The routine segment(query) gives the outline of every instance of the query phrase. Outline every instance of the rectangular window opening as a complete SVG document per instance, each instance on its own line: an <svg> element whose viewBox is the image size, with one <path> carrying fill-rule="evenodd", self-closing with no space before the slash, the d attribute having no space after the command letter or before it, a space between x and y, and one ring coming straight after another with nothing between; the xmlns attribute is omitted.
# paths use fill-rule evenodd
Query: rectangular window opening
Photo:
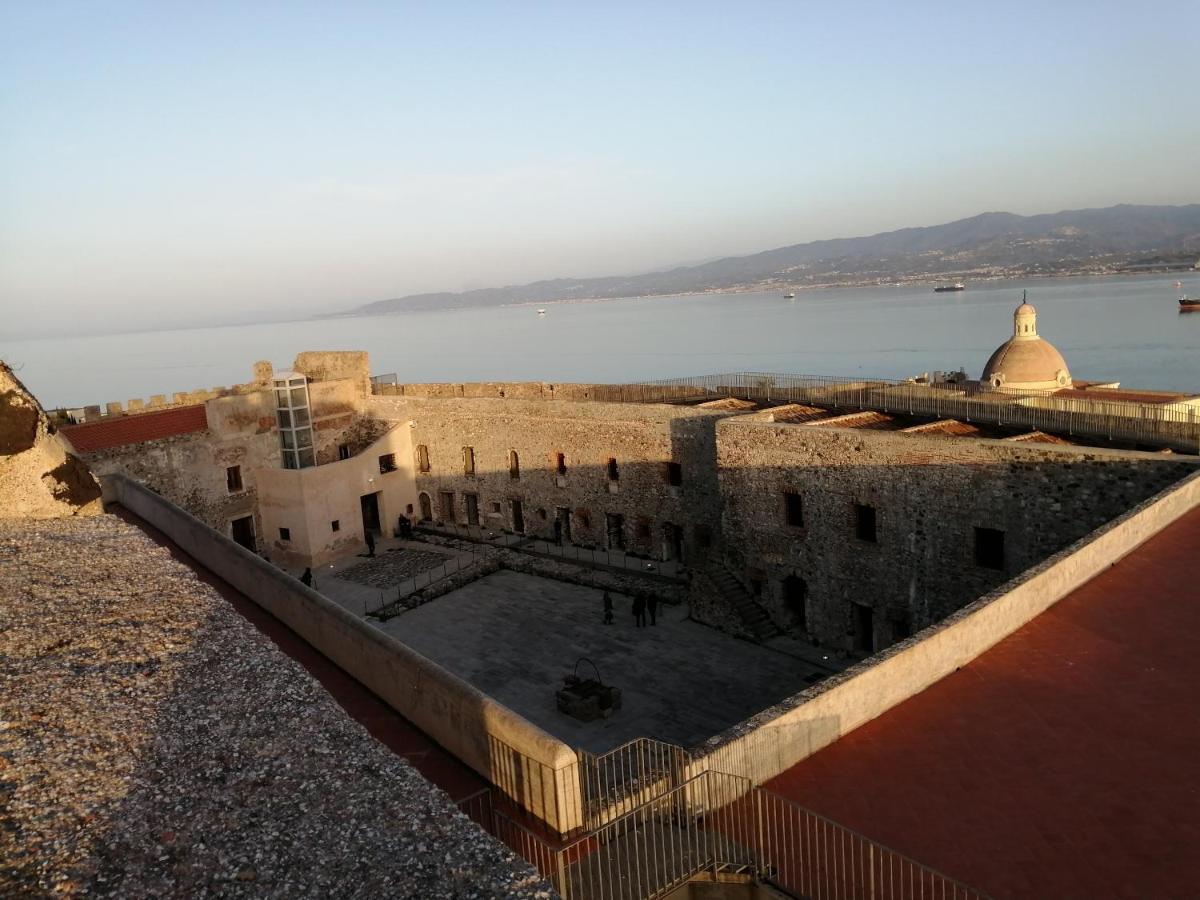
<svg viewBox="0 0 1200 900"><path fill-rule="evenodd" d="M867 542L877 542L876 512L875 507L861 504L854 504L856 535L858 539Z"/></svg>
<svg viewBox="0 0 1200 900"><path fill-rule="evenodd" d="M336 532L340 531L340 520L333 520L331 523L331 531Z"/></svg>
<svg viewBox="0 0 1200 900"><path fill-rule="evenodd" d="M351 452L349 444L338 444L338 456L339 460L345 460L351 458Z"/></svg>
<svg viewBox="0 0 1200 900"><path fill-rule="evenodd" d="M615 482L619 481L619 469L617 461L615 458L609 458L606 465L607 477L610 482Z"/></svg>
<svg viewBox="0 0 1200 900"><path fill-rule="evenodd" d="M467 446L463 448L463 465L464 475L470 477L475 476L475 456L473 447Z"/></svg>
<svg viewBox="0 0 1200 900"><path fill-rule="evenodd" d="M384 474L396 471L398 467L397 466L394 452L382 455L378 459L380 473Z"/></svg>
<svg viewBox="0 0 1200 900"><path fill-rule="evenodd" d="M667 483L671 486L681 486L682 482L682 468L680 463L674 462L668 462L666 465L666 477Z"/></svg>
<svg viewBox="0 0 1200 900"><path fill-rule="evenodd" d="M974 529L974 551L976 566L1003 571L1005 563L1005 548L1004 544L1005 532L997 529L978 527Z"/></svg>
<svg viewBox="0 0 1200 900"><path fill-rule="evenodd" d="M802 498L800 494L789 491L784 492L785 510L785 520L788 525L794 527L803 527L804 523Z"/></svg>
<svg viewBox="0 0 1200 900"><path fill-rule="evenodd" d="M237 465L226 468L227 480L227 489L229 493L237 492L243 490L243 484L240 465Z"/></svg>
<svg viewBox="0 0 1200 900"><path fill-rule="evenodd" d="M280 527L279 530L280 539L283 541L290 541L290 529L286 527Z"/></svg>
<svg viewBox="0 0 1200 900"><path fill-rule="evenodd" d="M560 452L556 454L556 471L559 476L565 476L567 470L565 454Z"/></svg>
<svg viewBox="0 0 1200 900"><path fill-rule="evenodd" d="M430 472L430 464L428 447L422 444L417 446L416 451L418 472L425 473Z"/></svg>

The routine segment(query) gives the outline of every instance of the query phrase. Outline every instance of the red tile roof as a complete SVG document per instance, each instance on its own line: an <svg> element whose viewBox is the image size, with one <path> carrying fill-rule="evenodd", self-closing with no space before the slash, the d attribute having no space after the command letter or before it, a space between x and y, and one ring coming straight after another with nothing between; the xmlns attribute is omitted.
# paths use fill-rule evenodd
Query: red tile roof
<svg viewBox="0 0 1200 900"><path fill-rule="evenodd" d="M998 898L1111 898L1196 896L1200 831L1200 717L1195 706L1200 664L1193 637L1200 631L1200 580L1195 577L1196 546L1200 540L1200 508L1186 515L969 664L783 773L767 786L800 803Z"/></svg>
<svg viewBox="0 0 1200 900"><path fill-rule="evenodd" d="M107 417L100 421L61 427L61 431L80 454L120 446L145 442L205 430L207 426L205 405L196 405L122 416Z"/></svg>

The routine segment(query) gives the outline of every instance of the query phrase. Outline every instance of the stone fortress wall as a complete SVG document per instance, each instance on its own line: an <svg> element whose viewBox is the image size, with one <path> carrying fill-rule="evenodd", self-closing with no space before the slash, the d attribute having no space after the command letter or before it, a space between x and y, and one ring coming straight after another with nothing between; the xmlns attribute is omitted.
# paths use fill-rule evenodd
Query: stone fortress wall
<svg viewBox="0 0 1200 900"><path fill-rule="evenodd" d="M400 516L564 540L586 547L621 549L653 559L681 559L690 569L725 568L778 629L844 653L880 650L958 609L1195 469L1193 457L847 427L838 422L782 423L748 403L721 401L700 405L606 401L611 385L539 383L370 384L365 353L311 353L298 356L295 368L314 378L310 385L319 466L301 473L281 471L268 372L255 372L260 389L206 402L207 430L98 452L87 457L99 474L121 472L141 481L226 535L234 519L253 515L259 548L284 565L302 567L354 550L363 537L358 498L377 493L382 531L390 535ZM736 631L730 597L699 598L692 613L710 624ZM242 466L242 490L229 491L226 472L232 465ZM863 515L870 516L870 535L859 533Z"/></svg>
<svg viewBox="0 0 1200 900"><path fill-rule="evenodd" d="M417 489L434 520L469 524L468 496L476 499L480 526L552 539L562 510L570 510L570 540L577 545L625 550L650 556L694 558L714 544L719 505L715 472L715 426L722 413L682 406L504 399L421 399L374 397L367 406L373 416L408 428L414 449L429 463L425 472L416 456L403 462L411 468ZM452 509L445 496L453 494Z"/></svg>
<svg viewBox="0 0 1200 900"><path fill-rule="evenodd" d="M261 474L280 469L280 445L272 387L273 369L268 362L254 366L254 381L231 388L175 394L184 407L203 404L204 429L80 452L96 475L123 474L140 482L223 533L230 534L233 521L250 517L260 550L276 556L285 564L301 564L303 558L278 538L278 515L264 523L263 508L289 508L289 497L260 495ZM294 367L308 376L315 457L319 466L358 454L381 438L390 426L363 413L369 389L365 353L301 353ZM147 422L149 416L166 408L159 404L152 408L135 408L127 416L108 415L102 420L134 429ZM357 542L363 539L356 508L347 525ZM296 513L297 531L301 531L303 515Z"/></svg>
<svg viewBox="0 0 1200 900"><path fill-rule="evenodd" d="M885 647L937 621L1045 559L1197 469L1197 458L1147 453L779 423L752 415L724 419L716 428L725 556L732 572L748 584L777 625L835 648L868 651ZM859 515L873 519L873 533L859 534Z"/></svg>

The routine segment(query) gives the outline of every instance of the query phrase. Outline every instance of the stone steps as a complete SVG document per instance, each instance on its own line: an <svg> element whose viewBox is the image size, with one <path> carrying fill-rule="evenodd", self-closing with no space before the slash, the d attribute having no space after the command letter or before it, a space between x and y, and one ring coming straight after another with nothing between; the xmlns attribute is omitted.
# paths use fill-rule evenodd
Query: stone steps
<svg viewBox="0 0 1200 900"><path fill-rule="evenodd" d="M761 642L782 633L763 608L731 573L722 564L716 564L709 571L710 580L739 617L743 625L756 641Z"/></svg>

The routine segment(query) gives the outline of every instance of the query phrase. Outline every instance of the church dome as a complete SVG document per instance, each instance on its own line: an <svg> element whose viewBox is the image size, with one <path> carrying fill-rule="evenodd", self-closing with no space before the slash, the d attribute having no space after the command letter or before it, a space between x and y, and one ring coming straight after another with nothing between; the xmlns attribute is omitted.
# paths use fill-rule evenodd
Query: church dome
<svg viewBox="0 0 1200 900"><path fill-rule="evenodd" d="M1065 361L1057 349L1038 335L1036 325L1036 309L1025 301L1014 311L1014 335L992 354L984 368L981 381L1001 390L1051 390L1072 386L1072 380Z"/></svg>

